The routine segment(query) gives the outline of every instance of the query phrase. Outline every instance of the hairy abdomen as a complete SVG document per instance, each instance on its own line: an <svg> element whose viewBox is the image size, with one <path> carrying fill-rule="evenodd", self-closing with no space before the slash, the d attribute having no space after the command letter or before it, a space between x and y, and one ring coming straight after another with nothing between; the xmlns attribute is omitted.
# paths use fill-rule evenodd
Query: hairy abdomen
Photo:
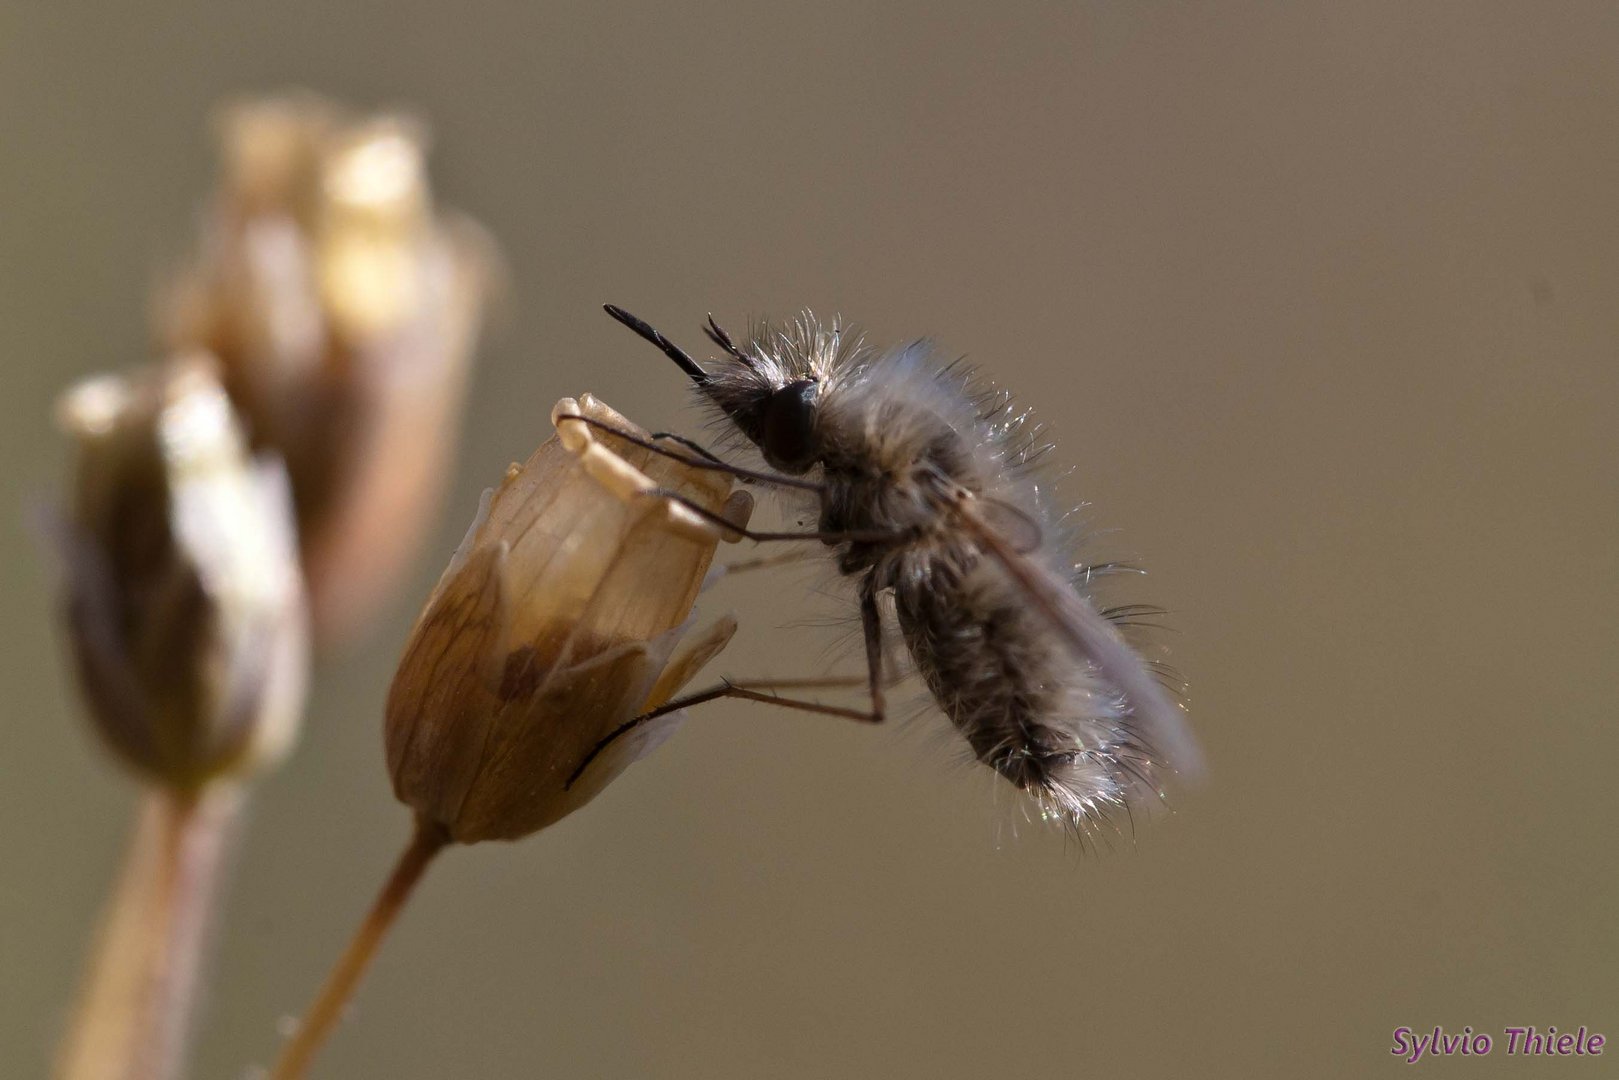
<svg viewBox="0 0 1619 1080"><path fill-rule="evenodd" d="M1103 686L1046 625L1043 616L997 567L981 560L972 549L920 547L895 556L879 574L893 590L899 625L917 668L942 711L967 740L976 758L1065 818L1083 822L1121 804L1129 789L1146 781L1151 764L1131 739L1129 722L1116 695Z"/></svg>

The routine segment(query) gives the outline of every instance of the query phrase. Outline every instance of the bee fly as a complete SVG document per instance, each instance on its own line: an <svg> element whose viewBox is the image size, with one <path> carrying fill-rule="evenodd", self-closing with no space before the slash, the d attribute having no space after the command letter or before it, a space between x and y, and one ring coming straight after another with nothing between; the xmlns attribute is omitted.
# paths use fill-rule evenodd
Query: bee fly
<svg viewBox="0 0 1619 1080"><path fill-rule="evenodd" d="M786 533L742 530L670 492L695 511L756 541L818 541L835 550L837 569L856 580L868 671L869 711L835 708L729 683L684 697L627 724L596 749L638 724L681 708L727 695L876 722L884 719L884 624L878 598L890 595L899 633L932 696L982 763L1037 799L1044 815L1082 829L1162 793L1164 774L1196 772L1200 758L1180 707L1119 632L1148 608L1133 606L1099 610L1088 597L1091 578L1119 566L1075 566L1042 507L1030 466L1045 449L1023 415L1011 415L1004 396L987 393L971 375L934 362L922 343L888 352L873 351L838 325L824 326L808 315L781 330L762 329L741 347L710 318L705 331L723 355L705 368L644 321L610 304L607 313L664 352L695 383L701 399L759 451L772 473L731 465L690 440L664 434L640 443L645 449L813 497L819 517L815 531Z"/></svg>

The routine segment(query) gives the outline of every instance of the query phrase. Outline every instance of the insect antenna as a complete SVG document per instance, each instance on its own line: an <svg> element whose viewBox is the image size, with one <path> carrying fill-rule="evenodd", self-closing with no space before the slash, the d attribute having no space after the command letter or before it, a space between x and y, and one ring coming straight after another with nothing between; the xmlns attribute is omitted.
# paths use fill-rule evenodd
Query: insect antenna
<svg viewBox="0 0 1619 1080"><path fill-rule="evenodd" d="M742 363L752 371L757 372L761 370L762 364L758 359L740 349L726 330L720 327L710 312L705 328L705 332L711 341L733 358Z"/></svg>

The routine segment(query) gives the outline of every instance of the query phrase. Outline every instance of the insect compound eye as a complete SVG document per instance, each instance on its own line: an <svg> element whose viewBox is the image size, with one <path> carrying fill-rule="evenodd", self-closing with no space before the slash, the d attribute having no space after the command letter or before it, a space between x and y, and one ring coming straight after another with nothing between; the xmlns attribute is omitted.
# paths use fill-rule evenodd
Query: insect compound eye
<svg viewBox="0 0 1619 1080"><path fill-rule="evenodd" d="M813 429L820 385L812 380L797 380L772 392L763 409L761 449L768 462L774 467L793 474L803 473L813 464L817 455Z"/></svg>

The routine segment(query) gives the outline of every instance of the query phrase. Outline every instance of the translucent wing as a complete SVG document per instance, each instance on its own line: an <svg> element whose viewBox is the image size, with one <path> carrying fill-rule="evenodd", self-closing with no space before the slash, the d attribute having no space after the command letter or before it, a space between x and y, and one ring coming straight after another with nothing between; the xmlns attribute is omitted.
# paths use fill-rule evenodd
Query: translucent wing
<svg viewBox="0 0 1619 1080"><path fill-rule="evenodd" d="M1008 502L990 497L980 496L972 503L982 524L995 532L1015 553L1026 554L1038 550L1044 540L1040 525L1030 514Z"/></svg>
<svg viewBox="0 0 1619 1080"><path fill-rule="evenodd" d="M992 520L969 503L963 512L964 522L989 556L999 563L1079 657L1093 664L1099 676L1125 696L1147 742L1164 765L1191 779L1202 775L1203 760L1187 724L1184 712L1157 682L1141 657L1121 638L1116 628L1058 575L1020 551L1016 540L1003 535Z"/></svg>

